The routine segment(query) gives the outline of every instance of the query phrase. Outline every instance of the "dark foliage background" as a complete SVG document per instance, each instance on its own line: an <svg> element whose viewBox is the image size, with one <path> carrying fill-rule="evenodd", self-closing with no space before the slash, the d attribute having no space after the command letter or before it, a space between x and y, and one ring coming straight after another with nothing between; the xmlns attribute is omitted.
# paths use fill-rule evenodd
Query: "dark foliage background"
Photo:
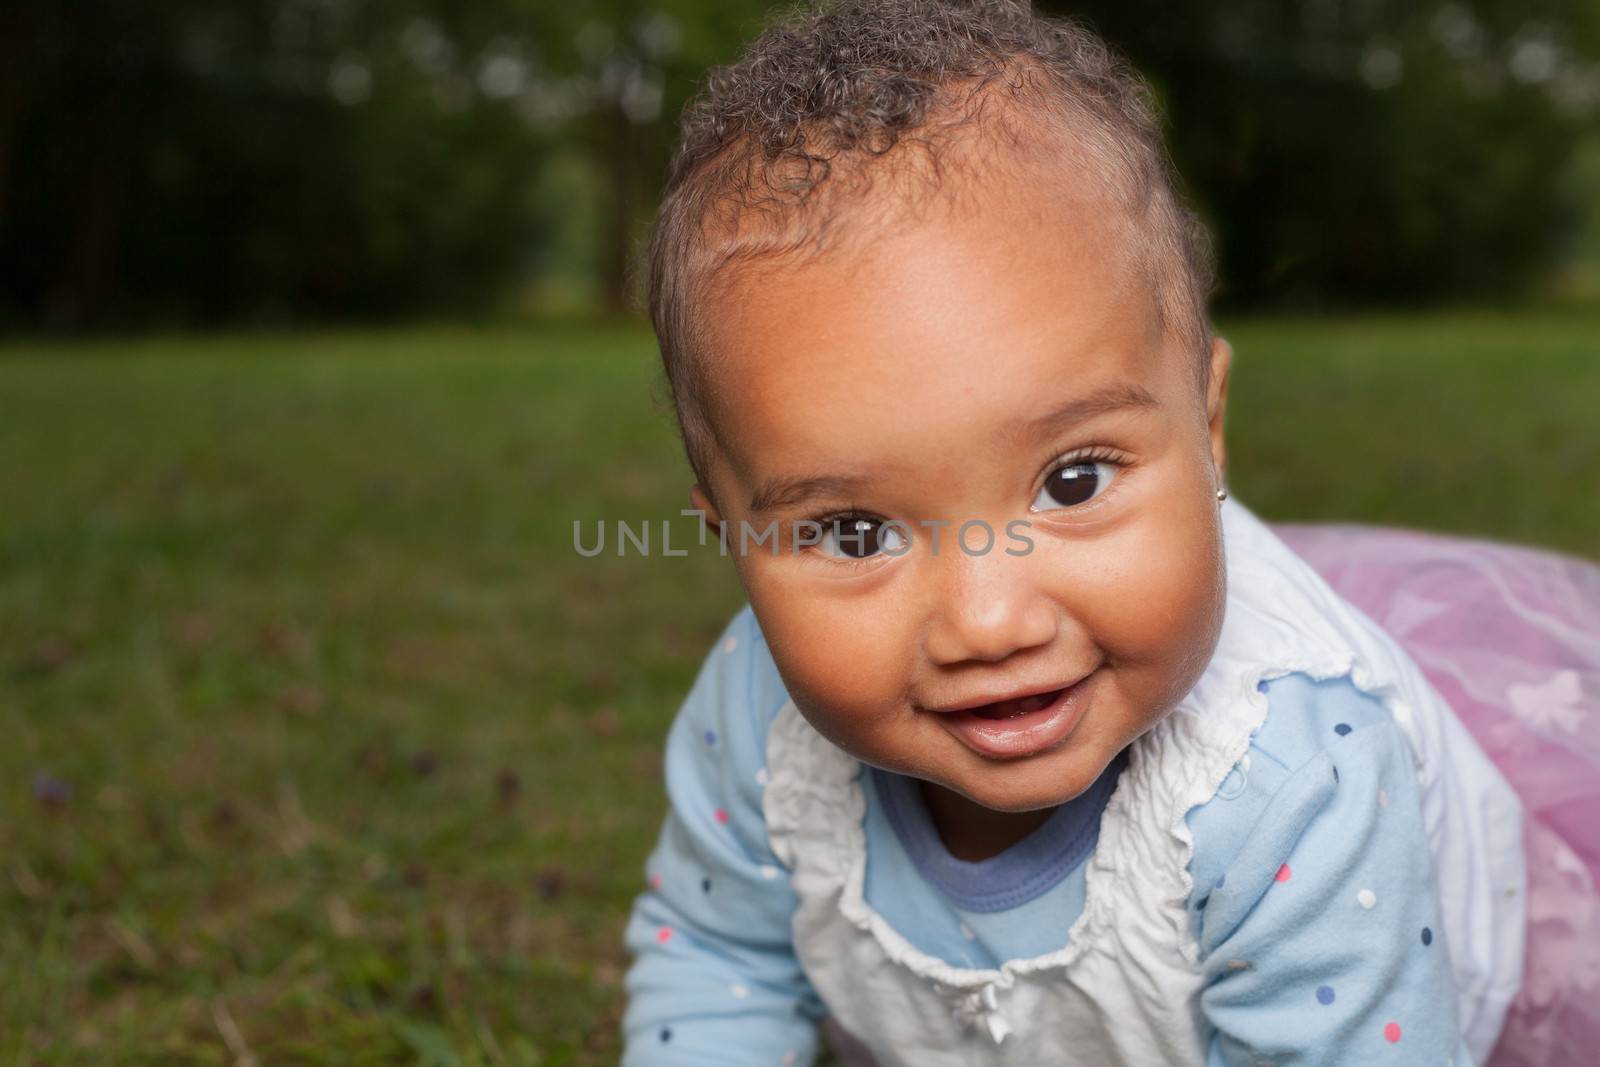
<svg viewBox="0 0 1600 1067"><path fill-rule="evenodd" d="M612 0L574 5L534 0L140 0L15 0L0 17L0 320L20 328L370 318L550 302L627 307L639 244L670 147L676 113L708 65L731 58L769 8L759 0ZM1600 6L1583 0L1453 0L1443 3L1240 0L1202 4L1049 0L1043 8L1084 18L1133 59L1156 85L1171 118L1173 155L1220 238L1223 306L1371 304L1523 294L1550 285L1563 267L1593 254L1600 185Z"/></svg>
<svg viewBox="0 0 1600 1067"><path fill-rule="evenodd" d="M1576 146L1598 118L1595 54L1600 6L1567 2L1445 4L1234 1L1221 5L1132 2L1048 6L1082 13L1157 81L1170 118L1174 156L1213 223L1222 249L1223 298L1236 304L1406 301L1524 291L1551 263L1580 252L1583 212L1600 191L1570 179Z"/></svg>

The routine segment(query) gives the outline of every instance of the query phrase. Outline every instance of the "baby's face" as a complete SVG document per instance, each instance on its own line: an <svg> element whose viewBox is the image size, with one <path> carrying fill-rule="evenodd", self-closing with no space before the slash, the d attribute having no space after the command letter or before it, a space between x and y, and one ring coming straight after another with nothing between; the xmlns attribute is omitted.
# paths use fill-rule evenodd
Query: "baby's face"
<svg viewBox="0 0 1600 1067"><path fill-rule="evenodd" d="M1214 345L1209 395L1200 396L1189 355L1175 351L1154 326L1152 298L1106 212L1033 189L998 183L957 212L938 209L916 223L875 227L859 254L742 270L714 307L717 388L725 400L712 412L722 444L708 476L741 578L787 689L809 722L841 748L867 763L926 780L995 811L1027 812L1065 802L1087 788L1116 754L1168 713L1197 682L1219 639L1225 588L1218 504L1228 350ZM757 533L775 520L780 539L738 554L741 520ZM822 543L792 549L802 519L824 524ZM1046 694L1041 700L970 709L1020 694Z"/></svg>

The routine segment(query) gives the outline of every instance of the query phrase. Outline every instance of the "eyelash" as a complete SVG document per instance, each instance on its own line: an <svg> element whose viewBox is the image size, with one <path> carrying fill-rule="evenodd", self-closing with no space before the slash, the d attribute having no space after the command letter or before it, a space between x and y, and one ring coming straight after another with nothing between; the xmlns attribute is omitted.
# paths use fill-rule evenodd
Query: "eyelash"
<svg viewBox="0 0 1600 1067"><path fill-rule="evenodd" d="M1058 471L1068 467L1090 462L1107 462L1120 469L1128 467L1127 456L1119 451L1103 446L1093 446L1063 456L1056 461L1046 471L1042 480L1046 481ZM1113 485L1117 484L1114 478Z"/></svg>
<svg viewBox="0 0 1600 1067"><path fill-rule="evenodd" d="M1063 468L1087 462L1106 462L1122 468L1127 466L1126 455L1104 446L1093 446L1060 456L1044 473L1044 480ZM878 520L877 516L850 505L842 509L815 516L810 519L826 530L835 522L846 519L861 519ZM834 556L818 552L829 564L851 568L856 568L877 562L881 557L881 553L861 558Z"/></svg>
<svg viewBox="0 0 1600 1067"><path fill-rule="evenodd" d="M818 523L826 532L835 522L846 519L876 519L877 517L858 509L851 505L842 510L828 513L809 520ZM818 550L815 554L824 559L829 564L853 569L879 561L881 553L859 558L839 556L832 556ZM820 546L808 546L808 551L816 549Z"/></svg>

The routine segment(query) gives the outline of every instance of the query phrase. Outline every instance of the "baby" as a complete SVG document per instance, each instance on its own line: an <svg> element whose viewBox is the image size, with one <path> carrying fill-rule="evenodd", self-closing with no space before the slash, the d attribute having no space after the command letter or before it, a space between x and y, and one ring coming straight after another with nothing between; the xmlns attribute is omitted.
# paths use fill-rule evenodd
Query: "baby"
<svg viewBox="0 0 1600 1067"><path fill-rule="evenodd" d="M1403 651L1226 492L1224 426L1232 352L1208 323L1209 257L1203 232L1176 196L1146 90L1090 33L1014 4L885 0L797 12L769 29L690 106L651 248L650 306L696 484L690 498L724 540L749 600L713 648L672 730L665 758L671 808L628 927L626 1065L810 1064L823 1029L846 1062L867 1064L1459 1064L1485 1062L1523 974L1524 874L1518 799Z"/></svg>

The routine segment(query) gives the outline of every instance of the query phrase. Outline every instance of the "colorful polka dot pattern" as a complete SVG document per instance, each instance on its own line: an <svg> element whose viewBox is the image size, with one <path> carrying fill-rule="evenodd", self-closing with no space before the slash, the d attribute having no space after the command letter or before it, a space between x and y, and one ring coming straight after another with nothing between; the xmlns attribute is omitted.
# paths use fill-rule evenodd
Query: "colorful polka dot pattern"
<svg viewBox="0 0 1600 1067"><path fill-rule="evenodd" d="M1356 902L1364 910L1374 909L1378 902L1377 895L1372 889L1363 887L1356 894ZM1325 1006L1332 1005L1336 999L1335 989L1329 983L1317 986L1314 994L1318 1003ZM1400 1043L1403 1029L1397 1021L1390 1020L1385 1023L1382 1032L1384 1039L1391 1044ZM1284 883L1290 879L1292 873L1289 863L1282 863L1274 877L1275 882ZM1433 939L1432 927L1424 926L1419 933L1422 946L1431 946ZM1379 790L1376 796L1382 808L1388 808L1389 798L1386 790ZM1351 732L1351 727L1344 723L1338 723L1334 729L1341 737ZM1238 970L1248 966L1240 960L1229 961L1229 969ZM1196 907L1203 910L1209 900L1209 895L1200 900ZM1333 776L1335 783L1339 782L1338 768L1333 767ZM1215 887L1222 888L1225 876L1219 876Z"/></svg>
<svg viewBox="0 0 1600 1067"><path fill-rule="evenodd" d="M746 1000L752 996L751 987L743 983L735 982L727 986L728 995L736 1000ZM660 925L656 931L655 940L664 946L674 940L675 930L669 925ZM763 879L772 880L779 876L779 868L771 865L762 865L759 869ZM672 1041L675 1031L669 1026L661 1026L657 1035L660 1043L668 1043ZM648 881L653 890L660 890L663 884L661 873L650 873ZM700 879L701 893L709 895L713 889L713 881L708 875ZM797 1062L797 1053L789 1049L781 1062L791 1066ZM718 821L726 821L722 817L725 813L718 809ZM963 926L964 931L969 937L976 936Z"/></svg>
<svg viewBox="0 0 1600 1067"><path fill-rule="evenodd" d="M709 707L703 698L698 707L686 706L684 728L669 736L667 758L668 780L681 783L685 764L694 776L694 803L674 805L674 817L695 823L686 829L700 847L691 851L675 845L669 833L643 873L648 888L638 898L628 937L644 967L654 958L663 973L681 977L686 961L703 957L723 933L742 918L743 895L750 892L753 879L758 893L781 891L786 872L770 854L736 869L722 864L735 848L740 859L749 859L750 835L760 833L759 801L753 819L749 800L770 784L772 774L749 755L757 751L738 720ZM747 972L722 972L711 986L675 980L674 995L716 998L705 1014L655 1014L636 1037L659 1048L659 1054L694 1058L704 1045L724 1039L724 1020L765 1013L783 992L787 976L757 965ZM747 1062L792 1067L801 1061L798 1031L790 1027L783 1037L766 1044L761 1057ZM725 673L760 643L742 633L725 635L717 647ZM738 771L738 784L729 790L717 773L731 766ZM723 692L743 692L740 686L723 686Z"/></svg>

